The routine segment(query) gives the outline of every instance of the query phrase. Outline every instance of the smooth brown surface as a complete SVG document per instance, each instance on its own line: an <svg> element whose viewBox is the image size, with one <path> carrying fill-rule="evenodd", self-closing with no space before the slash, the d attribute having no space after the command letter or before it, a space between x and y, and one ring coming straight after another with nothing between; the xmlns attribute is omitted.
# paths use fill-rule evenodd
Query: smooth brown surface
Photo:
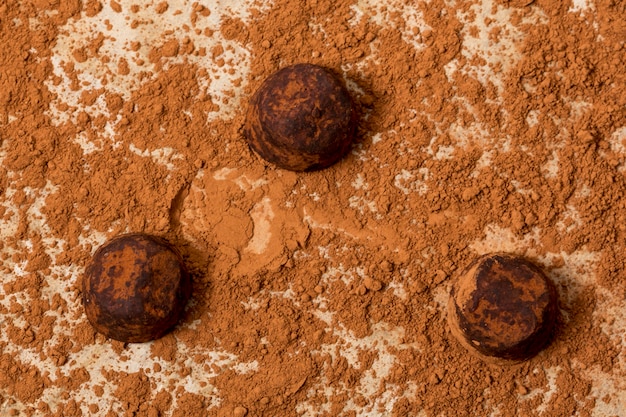
<svg viewBox="0 0 626 417"><path fill-rule="evenodd" d="M481 257L466 269L452 288L448 309L448 319L452 332L464 346L485 356L517 361L525 360L535 355L547 344L550 339L557 313L557 295L555 287L538 267L525 259L506 254L492 254Z"/></svg>
<svg viewBox="0 0 626 417"><path fill-rule="evenodd" d="M179 255L168 243L158 237L142 234L129 234L112 239L97 250L90 264L87 268L83 282L83 300L87 317L96 330L110 338L125 342L143 342L159 338L174 326L178 320L190 295L190 279Z"/></svg>
<svg viewBox="0 0 626 417"><path fill-rule="evenodd" d="M339 160L349 149L353 139L356 123L355 110L349 94L339 79L328 69L313 64L297 64L280 70L267 78L251 99L248 110L244 133L249 145L264 159L282 168L297 171L313 170L327 167Z"/></svg>

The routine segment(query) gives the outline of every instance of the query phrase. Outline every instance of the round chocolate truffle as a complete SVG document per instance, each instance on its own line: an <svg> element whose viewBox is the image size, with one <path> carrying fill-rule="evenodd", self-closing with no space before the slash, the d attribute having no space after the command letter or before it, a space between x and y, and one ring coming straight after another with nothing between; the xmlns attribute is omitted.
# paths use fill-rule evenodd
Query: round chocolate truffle
<svg viewBox="0 0 626 417"><path fill-rule="evenodd" d="M248 108L244 130L245 137L252 149L263 158L281 168L296 171L308 171L328 167L344 156L350 148L355 133L357 118L354 104L346 88L337 76L328 69L312 64L296 64L282 69L267 78L252 97Z"/></svg>
<svg viewBox="0 0 626 417"><path fill-rule="evenodd" d="M544 348L551 338L558 311L558 298L556 288L539 267L523 258L508 254L497 253L482 256L466 268L452 288L448 306L448 322L452 333L466 348L484 358L517 362L528 359Z"/></svg>
<svg viewBox="0 0 626 417"><path fill-rule="evenodd" d="M87 318L97 331L113 339L124 342L144 342L159 338L171 329L177 322L191 293L191 280L179 253L162 238L141 233L122 235L114 238L98 248L86 270L83 281L83 301Z"/></svg>

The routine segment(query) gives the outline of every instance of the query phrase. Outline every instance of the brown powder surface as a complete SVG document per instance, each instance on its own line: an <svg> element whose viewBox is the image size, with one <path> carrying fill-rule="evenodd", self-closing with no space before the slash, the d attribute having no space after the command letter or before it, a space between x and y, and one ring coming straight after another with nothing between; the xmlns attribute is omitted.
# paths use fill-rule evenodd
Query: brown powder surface
<svg viewBox="0 0 626 417"><path fill-rule="evenodd" d="M6 0L0 10L0 415L39 416L444 416L626 416L626 284L626 198L626 4L610 0L534 1L282 0L200 1L176 0L98 1ZM499 251L518 253L540 263L558 286L562 319L552 344L532 360L513 366L490 365L468 354L451 336L444 318L449 289L458 272L481 254ZM326 66L342 74L360 110L358 139L349 155L331 168L311 173L291 173L266 164L247 147L242 135L247 100L266 77L281 67L303 61ZM80 290L83 271L93 251L107 239L124 232L144 232L163 236L179 248L193 276L194 292L182 323L170 334L152 343L124 345L94 333L83 312Z"/></svg>

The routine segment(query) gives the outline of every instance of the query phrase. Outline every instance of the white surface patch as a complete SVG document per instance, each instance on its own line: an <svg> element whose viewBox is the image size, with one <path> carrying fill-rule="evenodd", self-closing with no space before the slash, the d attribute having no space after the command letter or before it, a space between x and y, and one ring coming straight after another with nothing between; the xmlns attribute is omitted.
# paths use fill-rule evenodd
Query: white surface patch
<svg viewBox="0 0 626 417"><path fill-rule="evenodd" d="M550 158L541 168L544 173L544 176L549 179L556 178L558 174L559 168L559 159L557 151L553 151Z"/></svg>
<svg viewBox="0 0 626 417"><path fill-rule="evenodd" d="M573 231L577 228L583 225L583 223L579 213L576 208L572 205L567 204L565 211L561 214L561 218L556 224L557 229L561 232L565 233L569 233Z"/></svg>
<svg viewBox="0 0 626 417"><path fill-rule="evenodd" d="M366 212L377 213L378 211L375 201L365 199L365 198L358 196L353 196L349 198L349 207L358 210L362 214Z"/></svg>
<svg viewBox="0 0 626 417"><path fill-rule="evenodd" d="M175 165L171 162L174 160L183 160L183 155L176 153L174 149L169 147L153 149L154 150L141 150L134 145L132 143L129 147L129 150L139 156L151 158L155 162L166 167L170 171L175 170Z"/></svg>
<svg viewBox="0 0 626 417"><path fill-rule="evenodd" d="M403 168L394 178L394 186L401 190L405 194L409 194L413 192L417 193L419 195L425 195L428 190L428 187L425 181L429 180L430 173L427 168L419 168L415 174Z"/></svg>
<svg viewBox="0 0 626 417"><path fill-rule="evenodd" d="M611 148L614 152L617 152L622 154L626 154L626 125L613 132L609 139L610 144Z"/></svg>
<svg viewBox="0 0 626 417"><path fill-rule="evenodd" d="M231 181L235 183L241 190L246 191L250 191L258 188L264 185L268 184L267 179L262 177L254 179L250 178L245 174L237 175L237 169L233 168L226 167L216 170L213 174L213 179L220 181Z"/></svg>
<svg viewBox="0 0 626 417"><path fill-rule="evenodd" d="M271 239L271 225L274 218L274 213L272 209L270 197L264 197L261 201L254 206L250 213L252 219L254 224L254 232L245 250L256 254L262 254L267 248Z"/></svg>
<svg viewBox="0 0 626 417"><path fill-rule="evenodd" d="M450 289L445 285L440 285L432 290L432 297L440 312L444 313L444 317L449 298Z"/></svg>
<svg viewBox="0 0 626 417"><path fill-rule="evenodd" d="M595 10L595 5L590 1L592 0L572 0L572 5L568 11L576 13L577 12L582 12L591 11Z"/></svg>
<svg viewBox="0 0 626 417"><path fill-rule="evenodd" d="M369 184L366 182L361 173L360 172L352 183L351 186L357 190L361 190L361 189L365 190L369 189Z"/></svg>
<svg viewBox="0 0 626 417"><path fill-rule="evenodd" d="M616 129L613 133L608 139L610 146L610 150L620 156L620 163L617 169L624 174L626 171L626 163L623 162L626 158L626 126ZM604 152L600 154L606 154Z"/></svg>
<svg viewBox="0 0 626 417"><path fill-rule="evenodd" d="M87 155L97 151L101 151L101 147L96 144L88 139L86 132L79 132L74 139L74 142L80 146L82 150L84 155Z"/></svg>
<svg viewBox="0 0 626 417"><path fill-rule="evenodd" d="M530 110L527 115L526 120L528 127L532 128L538 124L539 120L540 111L538 110Z"/></svg>
<svg viewBox="0 0 626 417"><path fill-rule="evenodd" d="M392 292L395 296L399 298L400 300L405 301L408 299L408 294L404 286L401 282L393 281L392 281L387 285L387 289Z"/></svg>

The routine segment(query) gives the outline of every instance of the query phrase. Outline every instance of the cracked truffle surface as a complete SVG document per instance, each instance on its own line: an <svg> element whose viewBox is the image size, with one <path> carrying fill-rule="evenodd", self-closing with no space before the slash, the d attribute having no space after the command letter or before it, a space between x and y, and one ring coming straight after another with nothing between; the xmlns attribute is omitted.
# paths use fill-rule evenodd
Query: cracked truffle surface
<svg viewBox="0 0 626 417"><path fill-rule="evenodd" d="M558 310L556 289L540 268L525 259L507 254L492 254L481 257L467 268L452 287L448 308L448 321L453 334L468 349L484 356L513 361L523 361L533 356L546 346L551 337Z"/></svg>
<svg viewBox="0 0 626 417"><path fill-rule="evenodd" d="M296 171L308 171L328 167L343 157L349 150L354 137L356 125L356 111L351 97L340 79L328 69L313 64L297 64L280 70L267 78L253 96L249 104L244 131L245 137L252 149L264 159L281 168Z"/></svg>
<svg viewBox="0 0 626 417"><path fill-rule="evenodd" d="M164 240L158 237L144 234L129 234L116 237L98 248L86 270L83 281L83 301L87 318L96 330L110 338L124 342L144 342L159 338L169 331L178 321L191 292L190 277L178 252Z"/></svg>

